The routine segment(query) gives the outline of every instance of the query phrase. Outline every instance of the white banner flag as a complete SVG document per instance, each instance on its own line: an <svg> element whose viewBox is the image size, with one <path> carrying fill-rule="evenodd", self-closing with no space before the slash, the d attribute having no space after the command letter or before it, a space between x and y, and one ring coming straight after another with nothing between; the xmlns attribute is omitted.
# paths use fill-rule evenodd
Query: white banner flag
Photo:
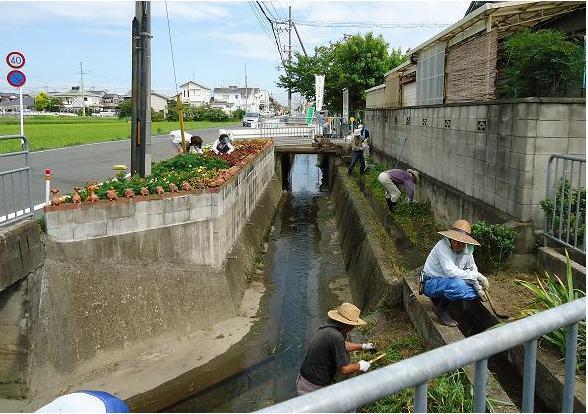
<svg viewBox="0 0 588 414"><path fill-rule="evenodd" d="M346 88L344 89L343 90L343 104L342 115L343 121L346 125L347 124L349 116L349 92L347 88Z"/></svg>
<svg viewBox="0 0 588 414"><path fill-rule="evenodd" d="M324 89L324 84L325 76L323 75L315 75L315 86L316 110L319 111L321 110L323 105Z"/></svg>

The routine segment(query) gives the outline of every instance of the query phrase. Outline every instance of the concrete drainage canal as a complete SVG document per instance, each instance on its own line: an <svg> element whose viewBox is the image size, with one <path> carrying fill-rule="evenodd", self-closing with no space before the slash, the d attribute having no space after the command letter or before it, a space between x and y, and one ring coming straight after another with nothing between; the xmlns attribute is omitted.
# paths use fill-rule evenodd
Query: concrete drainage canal
<svg viewBox="0 0 588 414"><path fill-rule="evenodd" d="M248 275L249 280L263 282L266 287L254 325L246 336L226 352L205 364L145 394L133 397L130 405L143 411L159 410L165 412L250 412L296 396L294 383L309 340L325 318L326 312L344 301L354 302L362 308L369 322L367 328L352 331L352 341L375 340L389 355L373 368L405 359L437 346L468 336L473 328L469 321L463 321L463 334L456 330L451 338L427 318L426 300L411 293L411 271L408 275L405 269L415 269L424 262L424 257L416 251L400 230L389 223L382 224L371 204L361 193L353 194L350 180L336 164L336 158L318 155L283 155L277 164L281 165L284 193L263 251ZM429 387L429 412L467 412L472 410L471 386L473 370L468 367L432 380ZM504 381L504 375L494 376L490 373L487 406L493 412L517 412L518 385ZM375 402L359 411L378 412L412 411L412 390L406 390L384 400ZM496 358L491 369L495 372L517 372L504 358ZM539 403L538 407L547 412L548 408Z"/></svg>
<svg viewBox="0 0 588 414"><path fill-rule="evenodd" d="M318 167L319 158L315 155L290 155L291 167L290 179L284 181L286 187L291 186L291 192L284 193L281 206L276 215L268 241L267 253L259 258L257 270L247 277L262 279L268 289L262 301L258 315L259 319L245 338L226 353L198 370L197 376L215 376L219 381L205 389L201 390L164 410L172 412L245 412L254 410L295 396L294 380L304 355L306 343L324 318L326 312L342 302L352 300L335 222L333 202L329 199L326 170Z"/></svg>

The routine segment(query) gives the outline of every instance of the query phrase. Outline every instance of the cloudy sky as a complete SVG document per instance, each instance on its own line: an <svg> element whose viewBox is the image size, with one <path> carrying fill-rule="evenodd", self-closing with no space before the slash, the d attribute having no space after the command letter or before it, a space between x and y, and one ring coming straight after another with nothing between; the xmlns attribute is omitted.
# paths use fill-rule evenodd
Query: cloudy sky
<svg viewBox="0 0 588 414"><path fill-rule="evenodd" d="M22 50L27 57L26 72L28 92L35 92L41 89L62 90L79 84L80 61L84 66L84 80L86 88L106 89L116 92L123 92L129 89L131 70L130 45L130 30L135 4L129 1L75 2L38 1L0 1L0 31L2 56L11 50ZM248 84L270 90L281 102L285 102L285 92L274 86L279 74L280 59L274 38L265 31L254 11L255 3L244 1L167 1L177 71L178 83L193 79L209 87L225 85L244 85L244 68L247 64ZM301 38L308 52L316 46L340 39L345 34L372 32L382 35L394 47L409 48L418 45L443 29L440 25L453 23L463 17L469 3L465 1L364 1L263 1L272 19L286 20L288 5L292 6L293 20L297 22ZM164 2L152 2L152 85L155 90L171 94L175 88ZM2 57L3 73L0 82L0 91L11 90L5 79L8 68ZM400 24L411 27L364 27L368 23ZM363 27L337 27L342 24L355 24ZM283 42L287 42L287 34L283 31L280 35ZM293 50L301 50L296 41Z"/></svg>

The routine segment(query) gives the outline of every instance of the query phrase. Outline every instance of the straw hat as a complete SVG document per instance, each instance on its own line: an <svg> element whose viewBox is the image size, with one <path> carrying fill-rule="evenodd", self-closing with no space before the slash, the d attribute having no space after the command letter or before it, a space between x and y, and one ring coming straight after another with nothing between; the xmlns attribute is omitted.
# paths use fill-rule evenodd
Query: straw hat
<svg viewBox="0 0 588 414"><path fill-rule="evenodd" d="M480 246L480 243L471 237L471 226L469 222L465 220L461 219L456 221L452 225L452 229L447 230L438 232L440 234L451 239L464 243L474 245Z"/></svg>
<svg viewBox="0 0 588 414"><path fill-rule="evenodd" d="M364 325L367 323L359 318L360 313L360 309L354 305L350 303L343 303L336 309L329 311L328 314L329 318L347 325Z"/></svg>
<svg viewBox="0 0 588 414"><path fill-rule="evenodd" d="M418 184L419 182L419 172L415 170L409 169L405 170L412 175L414 179L414 182Z"/></svg>

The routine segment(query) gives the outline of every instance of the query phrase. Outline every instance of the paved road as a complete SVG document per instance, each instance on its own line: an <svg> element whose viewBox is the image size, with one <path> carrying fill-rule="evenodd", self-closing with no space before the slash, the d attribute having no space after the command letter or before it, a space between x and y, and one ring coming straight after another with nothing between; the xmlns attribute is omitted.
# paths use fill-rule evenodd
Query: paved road
<svg viewBox="0 0 588 414"><path fill-rule="evenodd" d="M51 186L60 190L62 194L71 192L73 186L83 186L89 179L94 179L100 182L113 176L112 165L123 164L130 166L130 140L121 140L75 146L58 149L33 152L30 155L30 161L32 177L32 184L33 206L44 202L45 192L44 170L49 167L52 171L52 179ZM155 162L175 155L168 136L152 136L152 157ZM202 136L205 145L210 144L218 137L218 127L188 131L192 134ZM0 170L19 167L16 162L0 158ZM10 195L0 194L0 199L6 196L11 199Z"/></svg>

